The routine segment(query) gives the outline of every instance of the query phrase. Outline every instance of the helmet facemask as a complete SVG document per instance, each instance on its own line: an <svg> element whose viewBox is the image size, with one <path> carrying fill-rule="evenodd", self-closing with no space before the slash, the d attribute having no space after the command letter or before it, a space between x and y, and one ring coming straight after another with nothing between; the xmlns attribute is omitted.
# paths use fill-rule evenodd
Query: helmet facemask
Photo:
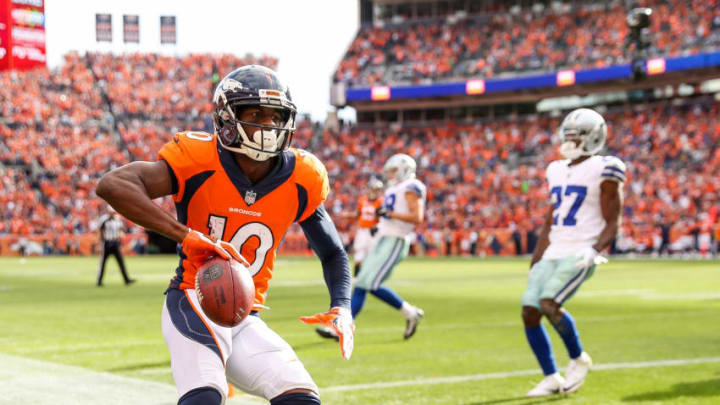
<svg viewBox="0 0 720 405"><path fill-rule="evenodd" d="M559 151L564 158L568 159L573 160L577 159L585 154L584 146L585 142L584 137L579 134L578 131L565 131L564 135L561 138L561 143L559 149Z"/></svg>
<svg viewBox="0 0 720 405"><path fill-rule="evenodd" d="M218 135L222 147L231 151L243 154L256 161L265 161L280 154L290 146L295 129L295 111L289 109L271 105L236 103L231 102L216 116L216 124L219 128ZM268 125L240 120L241 112L247 107L267 107L281 110L283 114L282 124L278 126ZM252 128L253 132L248 133L243 126Z"/></svg>

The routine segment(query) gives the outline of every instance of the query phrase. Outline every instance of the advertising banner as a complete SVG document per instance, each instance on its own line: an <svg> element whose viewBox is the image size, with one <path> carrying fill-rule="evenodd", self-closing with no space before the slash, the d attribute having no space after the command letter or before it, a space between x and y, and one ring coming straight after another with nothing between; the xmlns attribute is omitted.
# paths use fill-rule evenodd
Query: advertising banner
<svg viewBox="0 0 720 405"><path fill-rule="evenodd" d="M125 43L139 43L139 15L123 15L123 39Z"/></svg>
<svg viewBox="0 0 720 405"><path fill-rule="evenodd" d="M176 44L176 16L160 16L160 24L161 44Z"/></svg>
<svg viewBox="0 0 720 405"><path fill-rule="evenodd" d="M11 37L10 28L11 28L10 19L10 0L0 0L0 71L10 69L11 51L11 45L10 41Z"/></svg>
<svg viewBox="0 0 720 405"><path fill-rule="evenodd" d="M8 69L25 70L45 66L46 64L44 0L0 0L0 69Z"/></svg>
<svg viewBox="0 0 720 405"><path fill-rule="evenodd" d="M112 19L111 14L96 14L96 42L112 42Z"/></svg>

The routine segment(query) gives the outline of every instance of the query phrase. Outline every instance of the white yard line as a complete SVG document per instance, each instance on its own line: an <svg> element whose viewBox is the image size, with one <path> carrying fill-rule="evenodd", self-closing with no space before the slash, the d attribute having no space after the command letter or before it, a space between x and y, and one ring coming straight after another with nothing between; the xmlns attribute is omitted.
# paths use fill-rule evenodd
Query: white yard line
<svg viewBox="0 0 720 405"><path fill-rule="evenodd" d="M616 316L608 315L598 316L576 317L576 322L580 324L585 323L604 323L622 321L643 320L677 318L685 318L689 316L700 316L717 317L717 311L713 310L701 311L690 311L662 312L646 314L626 315L620 315ZM425 324L429 322L427 319L419 328L423 330L439 330L489 328L515 328L522 324L522 321L518 315L517 321L479 322L471 322L459 324ZM398 326L394 327L363 327L363 323L357 324L358 329L355 333L370 334L396 334L404 327L404 323L398 322ZM310 332L302 331L281 334L284 339L303 337L313 333L311 329Z"/></svg>
<svg viewBox="0 0 720 405"><path fill-rule="evenodd" d="M0 353L0 393L0 404L71 405L125 405L129 404L140 405L173 405L177 403L177 391L173 385L127 377L105 372L99 372L75 366L70 366L13 356ZM225 403L229 405L241 405L258 404L245 399L232 398Z"/></svg>
<svg viewBox="0 0 720 405"><path fill-rule="evenodd" d="M38 405L82 405L87 404L124 405L128 404L145 405L172 405L176 403L177 392L172 385L127 377L105 372L98 372L78 367L57 364L15 356L0 354L0 386L3 394L0 398L0 404L32 403ZM458 383L472 381L508 378L541 374L538 369L512 371L455 376L425 378L410 380L336 386L323 388L320 392L338 392L437 384ZM660 360L654 361L598 364L593 370L612 370L680 366L697 364L720 363L720 357L705 357L707 358ZM255 400L246 397L229 399L226 405L242 405L257 404Z"/></svg>
<svg viewBox="0 0 720 405"><path fill-rule="evenodd" d="M540 369L531 369L502 372L475 374L471 375L440 377L427 378L411 380L362 384L345 385L321 388L321 392L334 392L353 391L369 389L379 389L422 385L456 383L493 379L499 379L540 374ZM609 370L662 367L675 366L681 366L693 364L716 363L720 363L720 357L710 357L706 358L665 360L641 362L621 363L613 363L601 364L593 367L593 370Z"/></svg>

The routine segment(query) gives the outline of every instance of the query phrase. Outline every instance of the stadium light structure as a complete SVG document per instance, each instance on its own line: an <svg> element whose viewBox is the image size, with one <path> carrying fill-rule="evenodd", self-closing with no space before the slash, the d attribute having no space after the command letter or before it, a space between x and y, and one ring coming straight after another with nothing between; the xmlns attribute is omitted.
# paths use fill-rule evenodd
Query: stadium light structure
<svg viewBox="0 0 720 405"><path fill-rule="evenodd" d="M636 80L640 80L646 77L648 73L646 63L648 56L648 50L652 44L649 31L651 21L652 9L644 7L631 9L626 18L626 22L630 32L626 45L627 49L634 45L631 56L631 63L633 78Z"/></svg>

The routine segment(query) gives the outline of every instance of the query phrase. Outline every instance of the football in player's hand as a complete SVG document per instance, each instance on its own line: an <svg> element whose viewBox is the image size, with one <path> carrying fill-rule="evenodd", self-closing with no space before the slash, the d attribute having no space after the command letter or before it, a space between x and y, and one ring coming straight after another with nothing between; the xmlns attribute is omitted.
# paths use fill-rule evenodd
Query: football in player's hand
<svg viewBox="0 0 720 405"><path fill-rule="evenodd" d="M198 270L195 282L195 287L198 298L203 311L207 317L217 324L226 327L232 327L240 324L251 311L254 301L255 289L253 280L246 268L236 261L215 257L202 265Z"/></svg>

